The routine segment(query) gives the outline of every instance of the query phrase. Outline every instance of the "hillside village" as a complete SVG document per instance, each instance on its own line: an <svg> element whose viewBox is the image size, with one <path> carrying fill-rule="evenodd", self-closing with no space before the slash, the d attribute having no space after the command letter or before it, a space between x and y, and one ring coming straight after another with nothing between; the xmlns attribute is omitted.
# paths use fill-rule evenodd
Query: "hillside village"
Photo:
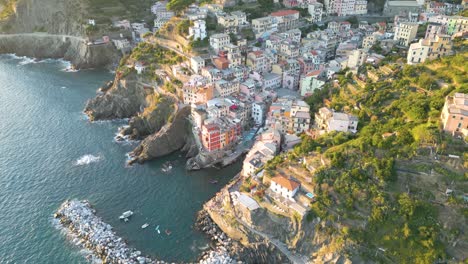
<svg viewBox="0 0 468 264"><path fill-rule="evenodd" d="M456 217L466 218L467 187L466 182L466 140L468 136L467 43L468 30L467 1L458 4L430 1L386 1L382 17L367 16L367 1L308 1L296 0L272 1L233 1L221 0L200 2L170 0L156 2L150 6L152 21L112 20L113 34L100 36L99 25L91 16L87 22L89 45L112 43L124 56L115 74L122 78L131 73L136 74L140 82L174 98L180 106L190 107L190 121L199 153L198 159L188 159L187 168L195 170L219 164L228 165L244 155L242 171L221 199L217 198L207 207L215 221L227 233L232 221L253 231L237 230L241 233L262 233L266 239L277 239L296 255L290 261L337 261L331 251L361 256L358 260L369 259L391 263L414 263L411 256L418 256L424 264L451 257L458 261L466 260L465 221L450 220L441 229L432 204L448 205ZM289 222L283 231L271 230L255 216L264 212L274 224ZM322 232L329 232L333 241L319 240L318 252L304 241ZM437 192L421 189L435 183L431 180L421 180L421 186L413 185L422 175L430 175L437 180ZM433 217L429 222L418 209ZM409 206L404 213L394 208ZM233 212L222 214L227 206ZM396 230L405 227L402 235ZM251 12L261 6L263 11ZM440 241L450 245L442 248Z"/></svg>

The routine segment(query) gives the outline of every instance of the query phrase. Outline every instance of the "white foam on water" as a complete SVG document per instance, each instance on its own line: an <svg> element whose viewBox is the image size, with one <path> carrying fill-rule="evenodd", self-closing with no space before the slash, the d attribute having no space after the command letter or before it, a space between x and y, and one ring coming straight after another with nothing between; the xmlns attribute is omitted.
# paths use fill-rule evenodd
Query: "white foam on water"
<svg viewBox="0 0 468 264"><path fill-rule="evenodd" d="M34 58L24 57L23 58L22 56L20 63L19 61L19 66L31 64L35 64L39 62Z"/></svg>
<svg viewBox="0 0 468 264"><path fill-rule="evenodd" d="M88 154L80 157L75 163L76 166L80 166L87 165L93 163L95 163L101 160L101 158L100 156L96 156L89 154Z"/></svg>

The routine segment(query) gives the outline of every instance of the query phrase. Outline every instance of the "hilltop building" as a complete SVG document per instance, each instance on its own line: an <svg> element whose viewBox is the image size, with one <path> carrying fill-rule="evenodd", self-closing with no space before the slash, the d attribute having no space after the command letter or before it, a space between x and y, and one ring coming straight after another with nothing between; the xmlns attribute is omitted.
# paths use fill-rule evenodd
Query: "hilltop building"
<svg viewBox="0 0 468 264"><path fill-rule="evenodd" d="M444 106L442 110L441 117L443 128L444 131L452 134L453 135L461 134L468 137L468 94L456 93L452 96L447 96L445 102Z"/></svg>

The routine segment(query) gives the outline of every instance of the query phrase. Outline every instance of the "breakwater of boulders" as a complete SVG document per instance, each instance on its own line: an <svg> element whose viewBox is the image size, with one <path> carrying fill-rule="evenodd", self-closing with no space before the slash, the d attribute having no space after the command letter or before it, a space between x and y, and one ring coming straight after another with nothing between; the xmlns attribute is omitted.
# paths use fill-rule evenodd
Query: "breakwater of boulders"
<svg viewBox="0 0 468 264"><path fill-rule="evenodd" d="M113 231L111 226L103 221L100 217L96 216L95 211L88 201L68 200L62 204L54 215L55 218L59 220L61 226L65 228L68 234L76 244L81 246L91 251L93 255L88 258L101 259L104 263L129 264L166 263L163 261L156 261L142 255L140 251L128 247L127 243Z"/></svg>

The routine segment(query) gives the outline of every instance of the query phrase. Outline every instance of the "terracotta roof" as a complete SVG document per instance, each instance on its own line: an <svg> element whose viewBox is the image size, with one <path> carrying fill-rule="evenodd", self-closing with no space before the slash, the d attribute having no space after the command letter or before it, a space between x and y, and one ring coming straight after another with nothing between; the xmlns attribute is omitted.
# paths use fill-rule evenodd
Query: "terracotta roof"
<svg viewBox="0 0 468 264"><path fill-rule="evenodd" d="M315 70L317 71L313 71L308 73L307 74L308 77L313 76L321 75L319 74L323 71L319 70Z"/></svg>
<svg viewBox="0 0 468 264"><path fill-rule="evenodd" d="M285 188L289 190L290 191L292 191L296 189L300 186L300 183L288 179L282 176L277 176L273 178L270 180Z"/></svg>
<svg viewBox="0 0 468 264"><path fill-rule="evenodd" d="M293 10L282 10L275 12L271 13L271 16L284 16L296 14L299 14L299 11Z"/></svg>
<svg viewBox="0 0 468 264"><path fill-rule="evenodd" d="M256 56L258 57L264 54L263 53L261 50L258 50L256 51L251 52Z"/></svg>

